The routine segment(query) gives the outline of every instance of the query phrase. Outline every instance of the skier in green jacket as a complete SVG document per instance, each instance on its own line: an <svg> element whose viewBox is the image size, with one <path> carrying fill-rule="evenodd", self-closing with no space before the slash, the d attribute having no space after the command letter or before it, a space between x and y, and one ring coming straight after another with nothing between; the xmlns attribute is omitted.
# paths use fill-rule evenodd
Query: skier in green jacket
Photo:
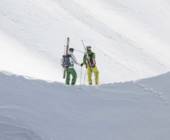
<svg viewBox="0 0 170 140"><path fill-rule="evenodd" d="M82 62L81 66L86 65L87 73L88 77L88 81L89 85L92 85L92 75L94 72L95 80L95 85L99 85L99 71L97 67L96 62L95 53L91 50L91 46L87 46L86 48L87 52L85 54L83 60L83 64Z"/></svg>

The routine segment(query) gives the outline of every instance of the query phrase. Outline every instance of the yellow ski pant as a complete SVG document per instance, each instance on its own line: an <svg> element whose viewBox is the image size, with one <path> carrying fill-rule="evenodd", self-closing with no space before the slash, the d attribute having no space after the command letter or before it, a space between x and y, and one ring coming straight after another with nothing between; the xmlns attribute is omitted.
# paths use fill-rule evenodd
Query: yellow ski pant
<svg viewBox="0 0 170 140"><path fill-rule="evenodd" d="M92 85L92 75L94 72L95 80L95 84L98 85L99 83L99 72L97 67L96 66L92 68L88 66L87 68L88 80L89 85Z"/></svg>

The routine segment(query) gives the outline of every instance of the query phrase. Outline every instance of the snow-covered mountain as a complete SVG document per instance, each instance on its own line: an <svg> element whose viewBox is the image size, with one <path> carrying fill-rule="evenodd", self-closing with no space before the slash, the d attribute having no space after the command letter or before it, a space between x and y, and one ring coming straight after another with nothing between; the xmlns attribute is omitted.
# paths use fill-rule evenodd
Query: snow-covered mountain
<svg viewBox="0 0 170 140"><path fill-rule="evenodd" d="M101 83L107 83L119 81L123 81L137 79L155 75L169 71L170 67L170 62L169 47L170 43L169 39L170 33L170 4L168 0L145 0L141 1L129 0L12 0L0 0L0 71L8 71L16 74L23 75L37 79L42 79L50 81L63 81L62 76L62 69L60 65L60 59L63 52L67 35L71 37L71 46L77 50L76 55L81 63L82 60L83 52L84 51L81 42L82 38L87 45L92 45L97 57L97 61L101 77ZM77 67L78 75L81 69Z"/></svg>
<svg viewBox="0 0 170 140"><path fill-rule="evenodd" d="M170 30L170 2L167 0L145 0L141 1L131 0L0 0L0 140L107 140L170 140L170 89L169 85L170 81L170 73L162 74L169 71L170 67L169 42ZM101 86L89 86L83 85L86 77L85 70L77 66L76 68L79 78L77 84L82 84L78 86L66 86L63 84L62 73L63 71L60 65L60 60L63 53L66 40L68 36L72 39L70 46L75 48L75 54L80 63L82 60L84 49L80 40L84 40L86 45L92 45L97 57L97 64L100 70ZM159 74L163 75L151 78L147 78ZM135 80L143 78L147 79L142 80Z"/></svg>
<svg viewBox="0 0 170 140"><path fill-rule="evenodd" d="M0 139L3 140L79 140L125 140L169 140L170 136L170 111L169 113L170 105L170 89L169 85L170 81L170 73L155 78L121 84L122 83L111 85L105 85L98 87L77 86L73 87L67 87L59 83L49 83L42 81L28 80L22 77L11 75L7 75L0 73Z"/></svg>

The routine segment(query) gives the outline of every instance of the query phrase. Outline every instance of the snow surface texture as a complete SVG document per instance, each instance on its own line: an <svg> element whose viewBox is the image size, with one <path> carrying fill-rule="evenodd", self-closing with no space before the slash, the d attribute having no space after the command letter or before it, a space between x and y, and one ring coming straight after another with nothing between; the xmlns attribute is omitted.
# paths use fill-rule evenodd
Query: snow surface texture
<svg viewBox="0 0 170 140"><path fill-rule="evenodd" d="M87 45L92 45L97 55L97 61L101 77L101 83L108 83L118 81L123 81L137 79L155 75L169 71L170 67L170 61L169 49L170 43L169 39L170 33L170 9L170 4L168 0L145 0L141 1L131 0L0 0L0 71L8 71L17 74L23 75L37 79L42 79L50 81L56 81L63 82L62 75L62 69L60 65L60 58L64 51L63 47L66 41L66 37L70 35L71 41L71 46L77 50L75 55L79 58L79 62L81 62L84 50L81 41L83 39ZM80 67L76 67L79 76L81 71ZM83 76L85 72L83 68Z"/></svg>
<svg viewBox="0 0 170 140"><path fill-rule="evenodd" d="M16 76L3 74L1 72L0 77L0 139L3 140L76 140L154 140L169 140L170 136L170 111L169 113L170 105L170 89L169 85L170 81L170 73L154 78L133 82L105 85L98 87L77 86L73 87L67 87L58 83L49 83L42 81L35 81Z"/></svg>

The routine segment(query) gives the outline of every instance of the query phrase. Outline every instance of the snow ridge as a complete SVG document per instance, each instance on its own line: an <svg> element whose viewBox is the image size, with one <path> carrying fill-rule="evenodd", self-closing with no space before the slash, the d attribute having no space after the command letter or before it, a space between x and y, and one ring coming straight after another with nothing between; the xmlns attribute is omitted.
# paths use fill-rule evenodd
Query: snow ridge
<svg viewBox="0 0 170 140"><path fill-rule="evenodd" d="M168 93L170 92L169 81L170 73L150 79L140 81L132 82L103 85L98 87L77 86L73 87L68 87L58 83L49 83L38 80L28 80L24 78L13 75L9 75L0 74L0 132L0 137L5 140L9 140L12 136L16 140L20 139L29 140L65 139L84 140L104 140L102 139L113 140L114 137L118 140L126 139L129 140L141 140L145 139L154 140L162 140L160 139L168 140L170 136L169 133L169 124L170 120L169 113L170 104L169 106L170 97ZM159 97L160 93L164 93L165 94ZM140 85L145 85L145 87L138 86ZM160 84L160 81L165 84Z"/></svg>

